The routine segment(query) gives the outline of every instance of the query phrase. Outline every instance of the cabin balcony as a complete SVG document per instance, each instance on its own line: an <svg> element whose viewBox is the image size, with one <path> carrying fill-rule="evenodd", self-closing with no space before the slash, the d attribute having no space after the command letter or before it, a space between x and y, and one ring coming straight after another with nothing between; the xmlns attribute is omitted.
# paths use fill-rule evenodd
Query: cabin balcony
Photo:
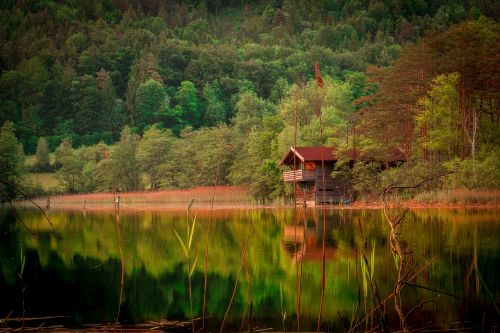
<svg viewBox="0 0 500 333"><path fill-rule="evenodd" d="M283 173L283 178L285 182L296 182L313 181L315 178L315 170L291 170L293 171L288 171Z"/></svg>

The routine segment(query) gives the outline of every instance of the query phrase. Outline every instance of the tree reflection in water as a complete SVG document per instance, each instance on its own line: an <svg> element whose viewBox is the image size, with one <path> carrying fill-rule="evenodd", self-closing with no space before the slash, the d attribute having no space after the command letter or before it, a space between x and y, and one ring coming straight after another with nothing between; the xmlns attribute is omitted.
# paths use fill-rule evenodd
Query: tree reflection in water
<svg viewBox="0 0 500 333"><path fill-rule="evenodd" d="M122 262L124 275L120 323L140 323L148 320L173 319L183 320L190 317L190 305L187 296L186 268L182 252L172 231L173 225L184 226L185 212L123 212L120 216L121 256L116 241L116 221L113 212L94 211L88 206L85 219L81 211L69 212L51 211L52 228L38 211L26 209L17 211L35 235L31 235L8 209L0 210L0 295L0 318L13 311L13 316L21 316L20 285L17 276L21 262L19 247L23 247L27 259L22 281L26 287L25 302L27 316L68 315L69 319L60 321L64 326L113 321L116 316L116 303L120 296ZM390 228L381 210L328 210L327 214L326 245L326 286L322 328L336 331L353 328L363 330L380 324L376 313L359 324L379 303L370 291L365 301L362 294L363 276L362 260L365 254L385 312L389 329L400 329L400 317L393 309L393 302L383 300L394 292L395 281L402 280L399 305L407 328L411 330L427 325L431 329L457 329L459 324L486 328L498 325L498 316L494 304L500 298L497 284L500 264L500 215L498 210L417 210L408 212L396 233L405 258L398 272L390 248ZM251 235L244 257L246 274L240 274L237 289L223 329L239 330L245 315L257 327L283 328L282 313L287 312L286 330L295 330L297 311L297 270L302 271L300 285L300 324L302 330L315 330L318 310L318 293L321 287L321 253L322 226L317 221L322 219L322 212L313 210L297 210L296 214L291 210L251 210L243 211L213 210L206 294L207 330L218 330L233 292L242 258L242 241L247 234L248 223L252 223ZM192 272L193 315L202 315L204 276L204 266L200 265ZM197 223L202 231L208 220L208 212L198 211ZM204 253L205 242L193 242L194 252ZM425 265L435 257L431 265Z"/></svg>

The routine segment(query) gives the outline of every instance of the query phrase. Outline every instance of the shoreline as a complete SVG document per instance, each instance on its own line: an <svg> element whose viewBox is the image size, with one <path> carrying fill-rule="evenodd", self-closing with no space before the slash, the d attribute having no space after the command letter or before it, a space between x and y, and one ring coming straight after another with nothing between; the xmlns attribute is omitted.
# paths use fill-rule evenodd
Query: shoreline
<svg viewBox="0 0 500 333"><path fill-rule="evenodd" d="M256 204L225 202L215 202L212 207L211 202L197 202L195 201L191 209L194 211L209 211L246 210L275 209L294 209L293 204ZM394 208L415 210L426 209L500 209L500 203L473 204L469 203L449 204L451 203L438 202L429 204L425 204L412 201L402 201L404 202L389 203L389 208ZM160 212L164 211L181 212L185 212L189 205L189 202L184 202L169 203L151 202L124 202L120 203L120 211L125 212ZM63 202L51 201L50 208L51 211L72 211L101 212L115 212L114 201L106 202L69 202ZM380 210L384 208L383 203L379 202L365 203L359 202L355 202L349 205L327 205L326 210ZM15 202L14 205L18 207L28 207L37 208L32 202L24 200ZM307 210L323 209L323 205L305 207L298 205L296 209ZM34 199L33 201L46 210L45 199Z"/></svg>
<svg viewBox="0 0 500 333"><path fill-rule="evenodd" d="M35 207L33 202L42 208L51 210L94 211L115 211L115 203L119 202L120 211L135 211L139 212L158 211L185 211L192 203L192 209L197 211L224 210L288 209L293 209L293 203L288 203L284 201L265 204L257 203L246 188L238 186L202 186L189 189L178 189L154 191L127 192L117 193L105 192L101 193L71 194L50 196L14 201L15 205L19 207ZM425 209L500 209L500 190L494 190L484 193L473 190L453 190L443 195L439 192L423 192L427 196L425 201L413 199L405 200L396 197L388 203L388 208ZM334 210L384 209L384 203L379 200L361 200L345 205L327 205L325 209ZM323 209L322 205L305 207L306 210ZM298 203L297 208L304 209L303 205Z"/></svg>

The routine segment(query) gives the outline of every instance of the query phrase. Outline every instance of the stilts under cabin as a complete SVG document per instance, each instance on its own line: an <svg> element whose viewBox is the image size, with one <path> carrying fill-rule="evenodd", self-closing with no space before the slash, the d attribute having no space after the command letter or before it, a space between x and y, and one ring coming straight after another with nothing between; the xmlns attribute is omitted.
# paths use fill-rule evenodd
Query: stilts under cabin
<svg viewBox="0 0 500 333"><path fill-rule="evenodd" d="M280 165L288 169L288 171L284 171L283 176L284 182L293 183L297 202L306 206L311 206L325 204L338 204L350 199L350 186L346 181L339 179L333 179L331 175L338 157L334 156L334 149L330 147L291 147L280 162ZM325 198L323 198L323 183L322 160L324 161L325 189Z"/></svg>

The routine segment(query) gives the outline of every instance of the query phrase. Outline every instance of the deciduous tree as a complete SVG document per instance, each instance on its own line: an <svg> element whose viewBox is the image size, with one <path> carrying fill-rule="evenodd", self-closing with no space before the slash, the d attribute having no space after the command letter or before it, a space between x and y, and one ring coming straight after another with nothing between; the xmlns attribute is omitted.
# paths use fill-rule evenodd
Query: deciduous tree
<svg viewBox="0 0 500 333"><path fill-rule="evenodd" d="M9 200L17 196L14 187L20 187L24 169L23 165L24 161L24 157L22 151L22 146L19 144L14 132L15 127L12 122L6 121L0 130L0 179L10 184L11 186L3 184L0 184L0 195L1 201Z"/></svg>
<svg viewBox="0 0 500 333"><path fill-rule="evenodd" d="M153 125L144 132L143 136L138 145L136 154L137 164L141 171L145 173L148 177L149 183L149 189L153 190L157 190L163 185L174 185L173 180L175 179L174 168L178 161L174 148L177 139L173 135L170 130L161 129L157 125Z"/></svg>
<svg viewBox="0 0 500 333"><path fill-rule="evenodd" d="M46 141L43 137L42 137L38 139L35 157L35 164L36 170L40 172L46 171L50 168L49 161L49 154L48 147Z"/></svg>

